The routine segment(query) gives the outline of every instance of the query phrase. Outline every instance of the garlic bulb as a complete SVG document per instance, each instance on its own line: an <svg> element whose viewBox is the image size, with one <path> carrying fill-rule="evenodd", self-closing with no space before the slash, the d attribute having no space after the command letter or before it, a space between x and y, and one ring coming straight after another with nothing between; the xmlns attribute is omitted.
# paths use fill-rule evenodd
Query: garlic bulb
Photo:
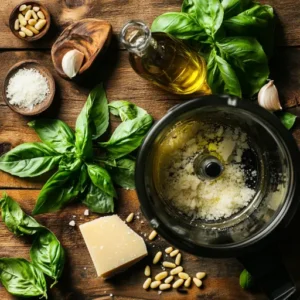
<svg viewBox="0 0 300 300"><path fill-rule="evenodd" d="M82 65L84 58L84 54L81 52L75 49L67 52L64 56L62 60L62 68L65 74L70 78L72 78L76 76L80 69Z"/></svg>
<svg viewBox="0 0 300 300"><path fill-rule="evenodd" d="M262 87L258 95L258 104L269 111L273 112L275 111L282 110L281 104L280 104L278 92L273 80L272 80Z"/></svg>

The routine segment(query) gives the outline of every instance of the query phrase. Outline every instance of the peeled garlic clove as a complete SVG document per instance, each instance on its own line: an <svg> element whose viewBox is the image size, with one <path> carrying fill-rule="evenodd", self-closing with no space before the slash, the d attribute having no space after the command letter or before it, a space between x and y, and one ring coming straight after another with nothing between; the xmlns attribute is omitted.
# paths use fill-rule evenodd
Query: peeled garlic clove
<svg viewBox="0 0 300 300"><path fill-rule="evenodd" d="M84 58L84 54L81 52L75 49L67 52L64 56L62 60L62 68L65 74L70 78L72 78L76 76L80 69L82 65Z"/></svg>
<svg viewBox="0 0 300 300"><path fill-rule="evenodd" d="M272 80L262 87L258 95L258 104L269 111L273 112L275 111L282 110L281 104L280 104L278 92L273 80Z"/></svg>

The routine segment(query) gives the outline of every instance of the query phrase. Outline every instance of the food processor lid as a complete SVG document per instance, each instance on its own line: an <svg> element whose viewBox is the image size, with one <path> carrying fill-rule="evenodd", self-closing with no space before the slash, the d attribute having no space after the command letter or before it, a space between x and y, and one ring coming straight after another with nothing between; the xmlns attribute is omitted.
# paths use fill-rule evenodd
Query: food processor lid
<svg viewBox="0 0 300 300"><path fill-rule="evenodd" d="M229 256L257 247L275 236L279 229L285 227L295 212L298 202L295 196L299 194L299 164L293 164L299 157L297 146L290 133L284 128L276 117L253 103L241 100L235 97L210 95L186 102L170 110L168 114L153 127L147 136L141 148L137 159L136 170L136 185L142 211L158 233L178 247L195 254L213 256ZM163 200L154 182L153 169L155 154L159 151L159 147L170 131L177 124L182 123L196 116L201 120L207 116L206 121L214 121L214 116L222 117L221 123L226 123L231 126L239 126L248 132L257 143L254 148L263 153L259 161L262 166L259 191L259 200L253 202L232 217L210 222L204 220L192 219L175 209ZM195 174L200 178L213 178L221 175L224 169L222 162L216 157L208 155L199 155L194 161Z"/></svg>

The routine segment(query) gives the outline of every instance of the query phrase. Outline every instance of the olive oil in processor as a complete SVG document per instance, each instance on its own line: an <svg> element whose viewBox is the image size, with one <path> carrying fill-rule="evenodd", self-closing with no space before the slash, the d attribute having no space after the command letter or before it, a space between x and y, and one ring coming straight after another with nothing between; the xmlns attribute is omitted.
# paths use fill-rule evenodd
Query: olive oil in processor
<svg viewBox="0 0 300 300"><path fill-rule="evenodd" d="M130 21L122 29L120 38L122 43L130 53L129 59L132 67L137 74L164 89L176 94L191 94L193 93L210 94L211 92L206 82L206 75L207 73L205 60L193 50L189 48L179 40L166 33L160 32L151 33L150 29L142 22L138 21Z"/></svg>

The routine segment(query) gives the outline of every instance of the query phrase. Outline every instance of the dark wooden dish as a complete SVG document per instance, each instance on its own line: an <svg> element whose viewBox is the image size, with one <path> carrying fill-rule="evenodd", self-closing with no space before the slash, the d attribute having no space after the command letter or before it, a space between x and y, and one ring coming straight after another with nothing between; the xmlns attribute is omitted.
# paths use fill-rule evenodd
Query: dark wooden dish
<svg viewBox="0 0 300 300"><path fill-rule="evenodd" d="M22 115L29 116L37 115L41 113L47 109L51 104L53 100L55 93L55 82L53 77L49 70L38 62L34 60L26 60L18 63L13 66L8 72L5 78L3 86L3 98L6 104L14 111ZM39 71L43 76L47 78L48 83L50 92L46 99L41 103L34 106L32 110L27 109L18 107L19 106L11 105L6 95L6 90L10 79L18 70L23 68L33 68Z"/></svg>
<svg viewBox="0 0 300 300"><path fill-rule="evenodd" d="M41 39L48 31L50 27L51 19L50 14L47 8L39 2L31 1L24 1L20 3L12 10L12 11L9 18L9 26L11 31L16 37L20 39L28 42L32 42ZM40 7L40 11L42 11L45 16L45 18L47 22L45 26L41 29L40 33L31 37L26 36L24 38L19 35L18 31L15 30L14 27L15 20L18 18L19 10L20 6L24 4L34 6L38 6Z"/></svg>
<svg viewBox="0 0 300 300"><path fill-rule="evenodd" d="M71 50L76 49L84 54L84 61L77 75L79 75L86 71L92 64L100 52L105 51L110 42L112 33L112 28L111 24L103 20L93 19L84 19L74 23L65 29L54 44L51 51L52 59L55 68L59 75L64 78L69 79L63 71L62 66L62 59L67 52Z"/></svg>

